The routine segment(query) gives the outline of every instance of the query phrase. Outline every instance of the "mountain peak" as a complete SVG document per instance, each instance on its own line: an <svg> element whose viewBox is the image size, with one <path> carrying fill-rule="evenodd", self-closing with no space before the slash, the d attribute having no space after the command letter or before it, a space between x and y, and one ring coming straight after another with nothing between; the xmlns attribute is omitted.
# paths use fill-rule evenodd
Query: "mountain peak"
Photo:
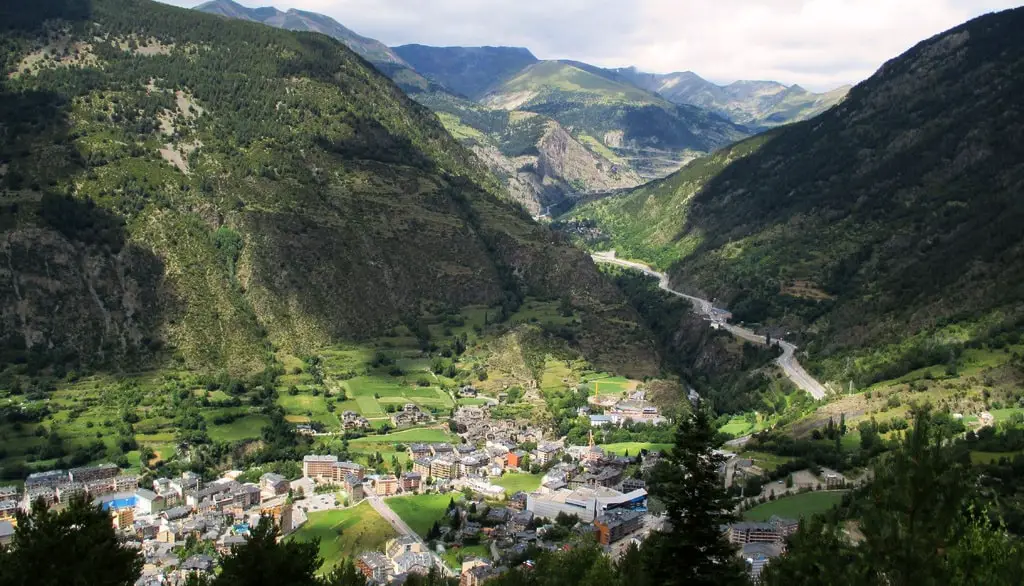
<svg viewBox="0 0 1024 586"><path fill-rule="evenodd" d="M391 48L395 53L421 74L445 86L455 92L473 99L481 98L497 80L507 79L530 65L537 63L538 59L528 49L521 47L491 46L473 47L434 47L416 44L411 44Z"/></svg>

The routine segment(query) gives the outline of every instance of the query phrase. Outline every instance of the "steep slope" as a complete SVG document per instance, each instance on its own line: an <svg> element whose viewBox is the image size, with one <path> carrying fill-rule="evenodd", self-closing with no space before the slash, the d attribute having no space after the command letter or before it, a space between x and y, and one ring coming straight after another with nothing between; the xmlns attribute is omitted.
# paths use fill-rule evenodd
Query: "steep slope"
<svg viewBox="0 0 1024 586"><path fill-rule="evenodd" d="M567 62L543 61L529 67L490 91L481 101L488 106L535 112L553 118L577 135L596 142L628 161L635 170L645 177L660 177L674 170L697 153L711 151L746 136L747 131L710 112L695 107L674 105L651 93L609 75L599 75L581 66Z"/></svg>
<svg viewBox="0 0 1024 586"><path fill-rule="evenodd" d="M840 102L849 90L849 85L821 94L810 92L796 85L788 87L775 81L753 81L741 80L721 87L704 79L692 72L680 72L665 74L646 73L631 67L611 70L615 74L648 91L658 94L673 103L699 106L723 115L733 122L757 128L777 126L811 118Z"/></svg>
<svg viewBox="0 0 1024 586"><path fill-rule="evenodd" d="M1024 86L1024 8L979 18L922 43L882 67L873 77L852 89L842 104L809 121L786 127L733 149L734 161L723 155L690 166L675 176L622 197L577 210L572 230L593 237L610 231L612 244L633 243L627 253L652 254L664 266L678 258L671 271L675 284L727 302L738 319L769 322L803 330L807 349L821 359L817 369L830 377L859 380L874 369L906 369L949 360L957 343L978 338L1000 328L1020 329L1024 289L1024 108L1019 98ZM652 252L642 247L652 235L662 246ZM667 217L650 229L644 219ZM863 356L855 361L845 360L851 350Z"/></svg>
<svg viewBox="0 0 1024 586"><path fill-rule="evenodd" d="M483 106L453 93L438 81L427 80L395 53L378 41L358 35L326 16L293 10L283 12L271 7L249 9L229 0L215 0L201 5L195 9L225 17L259 22L280 28L321 32L341 41L389 77L412 98L437 112L445 128L480 157L494 175L498 178L514 200L536 216L552 205L567 205L578 196L633 187L641 183L640 177L610 151L596 147L596 142L584 145L549 118L527 124L514 124L508 112ZM477 55L476 64L490 59L496 62L537 61L526 50L498 48L469 49L451 48L461 54ZM421 59L432 54L433 47L409 46L411 56ZM479 71L470 68L468 75L489 75L486 67Z"/></svg>
<svg viewBox="0 0 1024 586"><path fill-rule="evenodd" d="M634 361L637 371L653 371L651 347L620 294L600 277L590 261L494 195L498 187L479 162L444 131L437 119L339 43L321 35L288 32L241 21L229 21L144 0L93 0L71 21L43 23L42 12L3 34L0 112L3 207L0 216L0 340L5 360L84 366L142 365L171 359L190 367L220 366L241 373L262 368L275 348L301 355L330 341L368 337L422 313L465 304L509 305L525 295L547 298L567 296L581 314L579 346Z"/></svg>
<svg viewBox="0 0 1024 586"><path fill-rule="evenodd" d="M400 56L420 73L453 91L474 100L478 100L493 86L511 77L539 60L527 49L516 47L434 47L415 44L393 47L394 52Z"/></svg>
<svg viewBox="0 0 1024 586"><path fill-rule="evenodd" d="M610 150L600 148L596 141L584 144L552 119L529 112L513 112L488 108L443 92L416 94L416 99L436 112L447 129L482 160L508 189L512 197L534 215L539 215L553 206L571 205L574 198L584 194L609 192L637 186L642 182L641 178Z"/></svg>

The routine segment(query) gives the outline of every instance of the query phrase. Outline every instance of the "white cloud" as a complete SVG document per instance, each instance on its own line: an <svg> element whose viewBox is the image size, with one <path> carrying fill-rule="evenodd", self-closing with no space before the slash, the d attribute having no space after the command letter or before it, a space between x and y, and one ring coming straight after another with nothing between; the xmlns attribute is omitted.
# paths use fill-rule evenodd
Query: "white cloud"
<svg viewBox="0 0 1024 586"><path fill-rule="evenodd" d="M771 79L821 90L866 79L884 62L926 38L986 12L1014 7L1020 0L276 0L279 9L297 8L327 14L355 31L392 45L415 43L434 45L508 45L529 47L538 57L575 59L602 66L636 66L645 71L664 72L690 70L720 83L740 79ZM186 7L198 4L198 0L167 0ZM247 7L267 4L273 1L241 0Z"/></svg>

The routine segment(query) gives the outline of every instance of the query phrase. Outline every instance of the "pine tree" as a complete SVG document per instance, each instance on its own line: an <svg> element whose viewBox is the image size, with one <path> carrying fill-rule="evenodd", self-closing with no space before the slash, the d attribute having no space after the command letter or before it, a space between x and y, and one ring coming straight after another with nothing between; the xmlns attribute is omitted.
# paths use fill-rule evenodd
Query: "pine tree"
<svg viewBox="0 0 1024 586"><path fill-rule="evenodd" d="M736 520L733 510L734 504L719 476L718 469L725 461L724 457L715 453L713 447L715 432L711 425L711 419L706 410L698 408L680 421L676 431L674 447L652 472L650 482L651 494L664 504L670 526L667 531L653 534L644 545L643 551L649 582L658 585L721 586L747 583L746 573L733 545L724 536L721 527Z"/></svg>
<svg viewBox="0 0 1024 586"><path fill-rule="evenodd" d="M235 548L221 563L222 571L213 582L213 586L315 586L319 584L316 574L323 560L319 556L319 539L311 542L285 541L278 542L279 532L270 517L262 517L259 523L251 532L245 544Z"/></svg>
<svg viewBox="0 0 1024 586"><path fill-rule="evenodd" d="M865 583L862 575L858 574L855 553L837 527L826 523L820 517L807 522L802 522L798 531L790 538L786 555L769 563L761 577L763 586L791 586L827 583L833 586L853 586Z"/></svg>
<svg viewBox="0 0 1024 586"><path fill-rule="evenodd" d="M860 529L864 536L863 542L855 546L847 541L838 527L817 519L803 527L791 538L785 555L769 564L763 577L766 586L810 586L820 584L825 575L829 584L860 586L887 584L893 586L986 585L1007 586L1024 583L1024 557L1020 546L1001 529L992 526L985 515L976 513L969 505L975 483L966 454L956 446L945 443L947 437L927 410L914 411L914 425L897 449L878 461L873 470L874 479L860 502Z"/></svg>
<svg viewBox="0 0 1024 586"><path fill-rule="evenodd" d="M901 447L874 466L874 478L869 493L871 506L863 513L861 529L866 538L862 547L864 557L874 569L878 583L923 585L941 583L944 572L940 564L935 563L938 552L945 551L956 537L948 529L954 527L972 482L968 463L954 449L944 446L941 429L933 425L932 416L926 409L915 410L913 428L907 435Z"/></svg>
<svg viewBox="0 0 1024 586"><path fill-rule="evenodd" d="M131 586L141 574L143 561L138 551L121 543L118 539L108 515L81 498L74 498L63 511L55 512L39 502L29 514L18 513L14 538L8 549L0 547L0 586L54 586L72 584L87 584L91 586Z"/></svg>
<svg viewBox="0 0 1024 586"><path fill-rule="evenodd" d="M352 557L345 557L342 561L323 581L324 586L366 586L366 577L356 567Z"/></svg>

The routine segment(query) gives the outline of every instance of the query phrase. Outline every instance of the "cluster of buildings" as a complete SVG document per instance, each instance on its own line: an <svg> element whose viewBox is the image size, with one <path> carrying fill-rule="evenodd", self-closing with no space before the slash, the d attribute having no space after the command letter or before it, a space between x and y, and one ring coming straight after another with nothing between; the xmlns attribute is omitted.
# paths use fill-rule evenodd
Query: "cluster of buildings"
<svg viewBox="0 0 1024 586"><path fill-rule="evenodd" d="M738 522L723 528L730 542L740 547L740 555L745 561L750 575L755 581L759 578L765 566L773 559L781 555L785 550L786 539L798 530L799 524L797 520L773 516L766 522Z"/></svg>
<svg viewBox="0 0 1024 586"><path fill-rule="evenodd" d="M157 478L150 488L139 488L139 477L124 474L113 463L94 466L34 473L27 478L22 493L15 487L0 487L0 544L8 543L13 533L18 509L26 509L40 498L49 506L64 506L73 496L84 496L108 512L112 524L122 538L137 545L145 560L138 586L151 586L183 583L190 573L199 572L213 573L217 562L212 556L198 555L180 561L177 549L190 538L211 542L216 550L223 554L229 553L231 548L244 542L250 524L258 522L260 515L270 516L286 531L291 529L291 506L286 502L290 484L281 474L265 473L258 483L240 483L230 478L224 478L204 485L199 475L187 472L176 478Z"/></svg>
<svg viewBox="0 0 1024 586"><path fill-rule="evenodd" d="M543 431L529 422L508 420L504 419L497 420L489 418L489 408L485 406L462 406L456 412L452 419L460 436L469 444L483 444L487 442L496 442L516 444L540 442L543 438Z"/></svg>
<svg viewBox="0 0 1024 586"><path fill-rule="evenodd" d="M187 471L177 478L157 478L149 489L137 489L133 495L115 494L99 499L102 506L110 512L113 524L125 537L138 542L145 559L142 577L136 586L152 586L182 583L190 573L213 574L218 562L214 557L199 554L180 561L176 549L191 538L212 543L220 555L228 554L234 546L243 544L250 527L259 522L261 516L271 517L287 534L292 528L291 506L288 501L290 483L281 474L264 473L258 483L240 483L231 476L204 483L199 475Z"/></svg>
<svg viewBox="0 0 1024 586"><path fill-rule="evenodd" d="M592 427L611 425L620 426L628 422L658 425L668 422L666 418L661 415L658 407L646 400L644 391L638 391L626 399L621 399L611 396L593 396L588 398L588 403L593 406L603 408L604 414L589 414L590 423Z"/></svg>
<svg viewBox="0 0 1024 586"><path fill-rule="evenodd" d="M319 482L341 485L352 502L358 502L370 493L380 496L390 496L401 492L410 493L419 491L422 484L422 476L416 471L403 474L400 478L393 475L377 475L367 476L362 465L348 461L339 461L336 455L306 455L303 460L303 476Z"/></svg>
<svg viewBox="0 0 1024 586"><path fill-rule="evenodd" d="M403 536L391 540L386 543L384 552L373 551L362 554L356 560L355 564L368 580L380 584L385 584L395 582L404 582L404 578L411 574L427 574L431 568L435 566L435 558L417 538L407 536Z"/></svg>
<svg viewBox="0 0 1024 586"><path fill-rule="evenodd" d="M19 508L27 511L36 501L41 500L48 506L68 503L73 497L82 497L94 499L110 494L134 491L138 486L138 476L123 474L116 465L107 463L96 466L74 468L69 470L52 470L30 474L25 481L23 494L14 487L0 487L0 519L13 518L15 511Z"/></svg>
<svg viewBox="0 0 1024 586"><path fill-rule="evenodd" d="M407 403L399 410L394 413L391 417L392 424L396 427L408 426L431 422L433 418L432 414L424 410L414 403Z"/></svg>
<svg viewBox="0 0 1024 586"><path fill-rule="evenodd" d="M360 430L369 428L370 424L369 420L358 413L350 410L345 410L340 418L342 429L345 430Z"/></svg>
<svg viewBox="0 0 1024 586"><path fill-rule="evenodd" d="M517 444L507 441L488 441L482 449L470 444L454 445L446 443L422 444L411 444L408 449L409 455L413 462L413 471L425 478L430 478L442 482L464 479L468 480L499 476L506 470L529 470L531 463L543 466L558 459L563 449L560 444L544 443L529 452L517 448Z"/></svg>

